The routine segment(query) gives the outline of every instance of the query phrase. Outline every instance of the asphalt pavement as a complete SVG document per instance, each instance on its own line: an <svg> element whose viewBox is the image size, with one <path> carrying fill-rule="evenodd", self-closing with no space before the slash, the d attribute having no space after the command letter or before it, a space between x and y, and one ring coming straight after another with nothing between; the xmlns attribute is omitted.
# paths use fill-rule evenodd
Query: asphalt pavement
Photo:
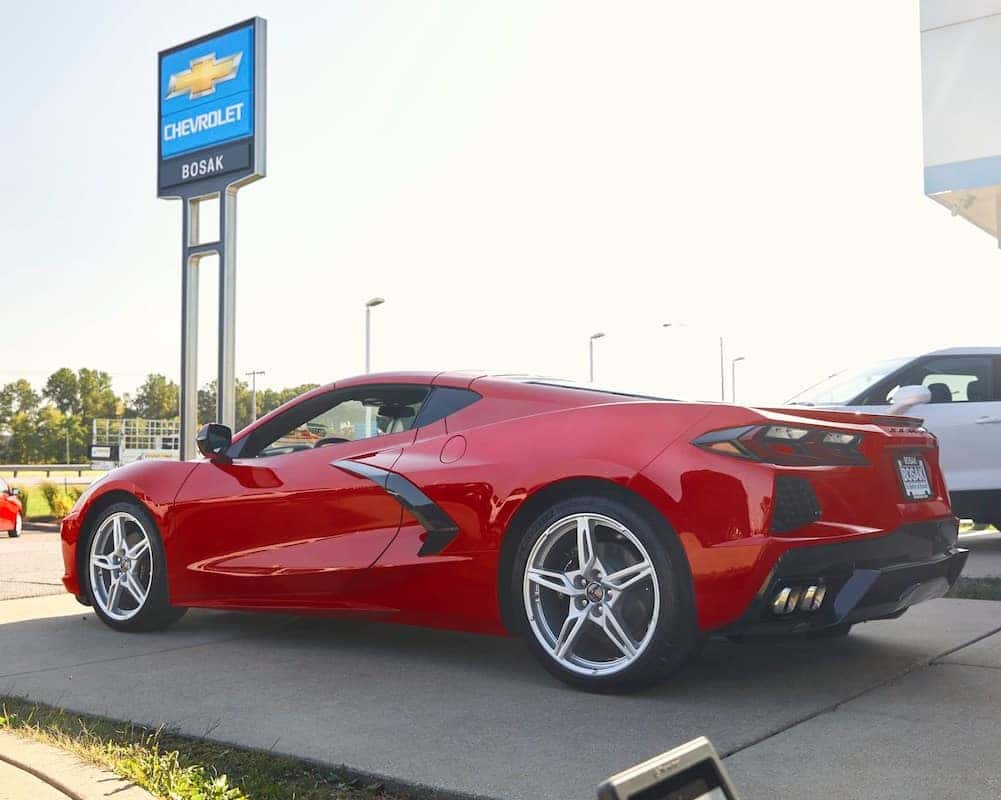
<svg viewBox="0 0 1001 800"><path fill-rule="evenodd" d="M49 595L64 593L61 578L63 568L59 536L56 532L31 530L26 528L19 538L9 538L6 533L0 533L0 600Z"/></svg>
<svg viewBox="0 0 1001 800"><path fill-rule="evenodd" d="M595 696L574 691L550 679L519 641L354 621L198 611L165 633L122 635L109 631L71 597L61 595L0 602L0 690L84 712L177 728L185 733L294 755L456 794L512 800L593 798L594 787L609 774L700 734L711 737L746 800L822 796L873 798L954 797L975 800L999 797L996 722L1001 715L1001 604L985 601L940 600L918 605L899 620L864 624L845 640L738 645L716 640L674 681L637 697ZM10 541L0 539L0 564L7 562Z"/></svg>

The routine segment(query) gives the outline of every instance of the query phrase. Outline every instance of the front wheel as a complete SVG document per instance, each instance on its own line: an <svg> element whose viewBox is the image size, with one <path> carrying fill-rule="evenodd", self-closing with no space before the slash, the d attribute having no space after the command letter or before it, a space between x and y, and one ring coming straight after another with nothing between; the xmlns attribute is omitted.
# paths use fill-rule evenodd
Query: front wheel
<svg viewBox="0 0 1001 800"><path fill-rule="evenodd" d="M510 600L517 605L528 642L543 665L563 682L589 691L620 692L640 690L668 677L694 652L697 637L690 583L680 562L685 553L666 539L672 533L656 529L647 518L626 504L603 496L572 498L555 504L529 526L515 556Z"/></svg>
<svg viewBox="0 0 1001 800"><path fill-rule="evenodd" d="M20 512L16 514L14 528L8 532L9 538L16 538L21 535L23 524L23 520Z"/></svg>
<svg viewBox="0 0 1001 800"><path fill-rule="evenodd" d="M131 632L155 630L165 628L183 616L187 609L168 605L165 553L155 522L149 512L137 502L120 502L107 507L90 528L89 536L79 544L85 547L85 570L87 595L98 617L112 629Z"/></svg>

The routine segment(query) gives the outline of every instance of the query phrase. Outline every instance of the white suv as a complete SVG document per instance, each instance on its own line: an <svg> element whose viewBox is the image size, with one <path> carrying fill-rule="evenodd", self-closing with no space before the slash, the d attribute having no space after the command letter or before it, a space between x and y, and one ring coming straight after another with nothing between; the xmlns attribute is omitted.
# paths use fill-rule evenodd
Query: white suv
<svg viewBox="0 0 1001 800"><path fill-rule="evenodd" d="M794 397L788 404L870 412L907 414L923 418L926 426L939 440L941 465L947 481L954 510L957 516L1001 527L1001 348L948 348L916 357L876 362L864 368L838 373Z"/></svg>

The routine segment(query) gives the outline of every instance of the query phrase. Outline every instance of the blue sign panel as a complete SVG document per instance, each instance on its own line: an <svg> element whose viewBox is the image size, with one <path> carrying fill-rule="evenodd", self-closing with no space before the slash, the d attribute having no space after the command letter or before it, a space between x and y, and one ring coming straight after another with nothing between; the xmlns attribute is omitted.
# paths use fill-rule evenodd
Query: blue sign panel
<svg viewBox="0 0 1001 800"><path fill-rule="evenodd" d="M252 20L244 25L161 55L160 68L160 158L164 159L248 137L254 135L255 69L254 24Z"/></svg>

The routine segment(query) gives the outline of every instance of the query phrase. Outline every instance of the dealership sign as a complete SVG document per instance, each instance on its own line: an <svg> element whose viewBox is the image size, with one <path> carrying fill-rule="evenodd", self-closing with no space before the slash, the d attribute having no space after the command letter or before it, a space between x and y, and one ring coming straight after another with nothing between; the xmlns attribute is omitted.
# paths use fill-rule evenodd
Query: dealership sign
<svg viewBox="0 0 1001 800"><path fill-rule="evenodd" d="M163 197L189 196L218 190L218 186L245 183L264 175L265 99L265 21L254 18L160 52L158 75L158 196Z"/></svg>
<svg viewBox="0 0 1001 800"><path fill-rule="evenodd" d="M198 414L197 385L199 262L206 257L219 258L218 353L216 420L235 429L236 198L240 187L265 176L265 132L266 20L256 17L161 51L158 57L157 92L157 185L159 198L182 199L181 283L180 458L186 460L195 456L195 428ZM217 199L218 239L206 242L201 235L202 203L211 208Z"/></svg>

